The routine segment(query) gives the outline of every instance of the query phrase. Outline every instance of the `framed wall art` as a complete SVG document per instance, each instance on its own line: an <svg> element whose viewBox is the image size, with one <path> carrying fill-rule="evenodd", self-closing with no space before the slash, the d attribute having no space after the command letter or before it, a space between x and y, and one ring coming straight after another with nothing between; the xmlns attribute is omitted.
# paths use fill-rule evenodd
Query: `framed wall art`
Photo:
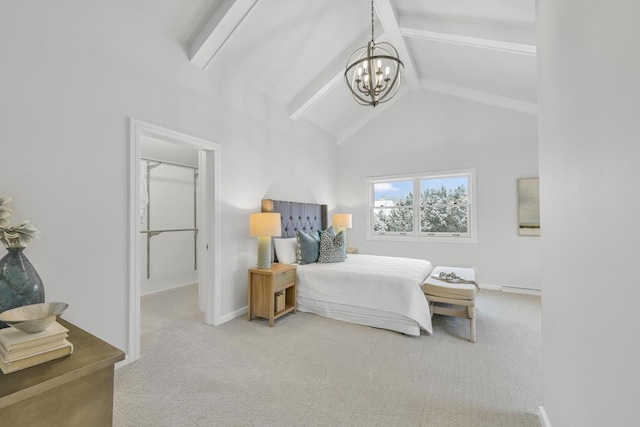
<svg viewBox="0 0 640 427"><path fill-rule="evenodd" d="M540 216L539 193L539 178L517 179L518 203L518 234L522 236L540 236Z"/></svg>

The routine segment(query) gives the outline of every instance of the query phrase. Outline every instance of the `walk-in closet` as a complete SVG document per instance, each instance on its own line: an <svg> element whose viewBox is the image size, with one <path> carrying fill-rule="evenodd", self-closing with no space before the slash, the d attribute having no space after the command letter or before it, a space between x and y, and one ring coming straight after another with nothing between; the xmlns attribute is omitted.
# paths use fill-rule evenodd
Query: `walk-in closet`
<svg viewBox="0 0 640 427"><path fill-rule="evenodd" d="M197 268L198 210L198 150L187 148L157 140L147 138L141 143L140 186L141 197L140 208L140 290L143 297L185 286L197 284L198 278Z"/></svg>

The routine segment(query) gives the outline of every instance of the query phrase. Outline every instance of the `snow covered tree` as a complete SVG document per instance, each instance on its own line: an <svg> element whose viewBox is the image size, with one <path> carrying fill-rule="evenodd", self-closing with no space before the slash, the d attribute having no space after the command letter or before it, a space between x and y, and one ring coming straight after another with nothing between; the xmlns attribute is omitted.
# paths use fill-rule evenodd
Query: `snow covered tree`
<svg viewBox="0 0 640 427"><path fill-rule="evenodd" d="M402 197L387 199L383 196L376 200L373 210L373 231L380 233L408 233L412 234L425 233L469 233L469 214L470 210L468 194L469 180L463 177L446 178L442 177L416 179L412 182L408 181L403 184L405 190L410 183L415 189L419 184L420 190L419 197L414 200L413 192L404 192ZM419 220L419 229L414 231L415 219ZM416 214L420 218L415 218Z"/></svg>
<svg viewBox="0 0 640 427"><path fill-rule="evenodd" d="M456 233L464 233L468 232L468 201L466 188L462 186L449 190L444 186L438 189L428 188L424 190L421 196L421 231L431 233L443 232Z"/></svg>

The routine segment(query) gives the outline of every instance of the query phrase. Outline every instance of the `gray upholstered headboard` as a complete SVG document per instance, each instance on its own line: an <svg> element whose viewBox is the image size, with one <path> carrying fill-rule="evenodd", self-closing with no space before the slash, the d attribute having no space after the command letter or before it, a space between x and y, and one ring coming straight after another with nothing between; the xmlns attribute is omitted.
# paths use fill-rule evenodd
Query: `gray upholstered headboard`
<svg viewBox="0 0 640 427"><path fill-rule="evenodd" d="M282 228L282 238L287 238L296 237L296 230L300 230L309 233L315 230L323 230L327 228L327 205L282 201L267 199L262 199L262 212L275 212L281 214Z"/></svg>

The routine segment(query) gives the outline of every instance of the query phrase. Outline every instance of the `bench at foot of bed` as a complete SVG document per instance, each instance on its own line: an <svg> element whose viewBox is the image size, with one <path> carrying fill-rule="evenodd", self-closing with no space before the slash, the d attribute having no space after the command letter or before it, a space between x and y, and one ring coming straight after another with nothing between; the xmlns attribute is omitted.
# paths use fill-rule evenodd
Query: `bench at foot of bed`
<svg viewBox="0 0 640 427"><path fill-rule="evenodd" d="M429 303L431 311L431 315L436 314L465 318L470 320L470 342L476 343L476 323L475 300L478 290L477 284L475 282L475 271L471 268L449 267L436 267L421 287Z"/></svg>

